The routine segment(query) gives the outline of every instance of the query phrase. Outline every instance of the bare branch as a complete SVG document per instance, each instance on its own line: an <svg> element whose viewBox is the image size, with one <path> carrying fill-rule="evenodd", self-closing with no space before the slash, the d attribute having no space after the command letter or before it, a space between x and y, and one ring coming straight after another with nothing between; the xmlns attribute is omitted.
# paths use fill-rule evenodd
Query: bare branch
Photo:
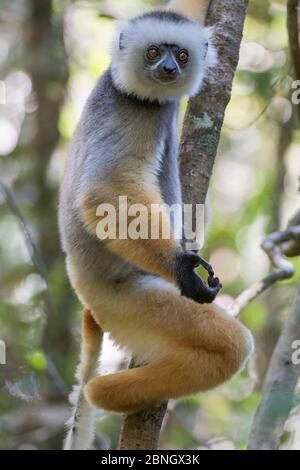
<svg viewBox="0 0 300 470"><path fill-rule="evenodd" d="M234 301L229 310L230 314L237 317L247 305L270 287L276 282L282 280L290 278L294 275L294 268L292 264L284 258L284 253L281 245L286 242L298 240L300 239L300 225L288 228L285 232L275 232L269 235L262 244L262 247L268 256L273 266L277 269L264 278L261 282L256 283L246 290Z"/></svg>
<svg viewBox="0 0 300 470"><path fill-rule="evenodd" d="M11 190L0 180L0 189L8 206L13 214L14 214L21 224L28 245L30 250L32 261L41 277L45 283L48 288L47 279L47 274L46 267L44 261L39 252L34 241L31 231L20 210L18 207L16 200ZM52 310L51 299L47 291L47 312L51 314Z"/></svg>
<svg viewBox="0 0 300 470"><path fill-rule="evenodd" d="M126 416L121 433L120 444L119 446L120 450L154 450L158 448L159 438L163 420L167 409L167 402L163 402L146 411Z"/></svg>

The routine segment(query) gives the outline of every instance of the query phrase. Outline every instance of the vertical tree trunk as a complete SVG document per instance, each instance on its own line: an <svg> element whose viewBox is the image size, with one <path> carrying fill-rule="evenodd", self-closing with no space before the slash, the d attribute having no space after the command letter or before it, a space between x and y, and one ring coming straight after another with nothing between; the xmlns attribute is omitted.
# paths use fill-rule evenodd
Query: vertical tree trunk
<svg viewBox="0 0 300 470"><path fill-rule="evenodd" d="M240 45L242 38L244 22L248 4L247 0L236 1L232 0L220 1L212 0L207 20L207 25L214 25L214 41L218 54L218 63L207 77L206 83L200 94L189 101L188 107L184 123L181 144L180 158L181 164L181 174L183 189L183 199L185 204L204 204L218 147L226 108L230 100L233 80L238 62Z"/></svg>
<svg viewBox="0 0 300 470"><path fill-rule="evenodd" d="M159 438L163 419L167 409L167 402L162 402L155 407L147 411L127 416L123 424L120 440L120 450L154 450L158 448Z"/></svg>

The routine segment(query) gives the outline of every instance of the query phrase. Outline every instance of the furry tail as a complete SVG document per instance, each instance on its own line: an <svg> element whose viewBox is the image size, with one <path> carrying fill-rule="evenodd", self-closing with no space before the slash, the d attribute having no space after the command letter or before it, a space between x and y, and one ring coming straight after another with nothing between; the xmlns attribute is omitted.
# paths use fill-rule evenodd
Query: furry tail
<svg viewBox="0 0 300 470"><path fill-rule="evenodd" d="M192 20L204 23L205 18L210 4L210 0L170 0L168 4L168 9L182 14L192 19Z"/></svg>
<svg viewBox="0 0 300 470"><path fill-rule="evenodd" d="M93 410L84 398L83 390L85 385L95 374L97 367L103 335L102 329L95 321L89 309L85 309L83 313L82 330L82 338L81 357L76 376L79 383L73 390L70 396L70 401L73 407L71 418L67 422L68 432L64 444L64 450L86 450L91 446L94 435L94 429L93 420L94 422Z"/></svg>

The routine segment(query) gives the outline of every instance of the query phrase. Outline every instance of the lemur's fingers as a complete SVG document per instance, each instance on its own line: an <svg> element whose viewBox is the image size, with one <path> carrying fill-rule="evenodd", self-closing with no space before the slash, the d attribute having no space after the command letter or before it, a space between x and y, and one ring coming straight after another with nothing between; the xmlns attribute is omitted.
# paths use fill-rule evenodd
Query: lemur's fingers
<svg viewBox="0 0 300 470"><path fill-rule="evenodd" d="M201 304L206 303L212 303L215 299L221 288L222 287L220 283L216 284L216 286L210 286L205 283L197 274L193 272L189 279L184 280L180 286L181 293L182 295L191 299Z"/></svg>
<svg viewBox="0 0 300 470"><path fill-rule="evenodd" d="M202 266L208 273L210 277L214 277L214 271L211 265L196 252L194 251L186 251L184 255L186 258L187 265L189 261L190 263L193 267L194 268L198 266Z"/></svg>
<svg viewBox="0 0 300 470"><path fill-rule="evenodd" d="M188 266L192 269L196 268L196 267L201 265L201 259L199 255L195 252L191 251L187 251L183 253L182 253L180 258L180 262L183 263Z"/></svg>
<svg viewBox="0 0 300 470"><path fill-rule="evenodd" d="M210 276L209 275L207 282L210 287L219 287L220 290L222 288L222 284L221 284L219 279L218 277Z"/></svg>
<svg viewBox="0 0 300 470"><path fill-rule="evenodd" d="M197 254L193 252L185 252L177 256L176 265L176 275L177 283L180 289L181 294L199 303L211 303L215 298L222 287L218 278L215 278L213 270L211 266ZM206 268L209 272L208 285L194 272L194 268L200 264Z"/></svg>
<svg viewBox="0 0 300 470"><path fill-rule="evenodd" d="M200 260L200 264L208 273L210 277L214 277L214 271L211 265L205 260L201 257L199 255Z"/></svg>

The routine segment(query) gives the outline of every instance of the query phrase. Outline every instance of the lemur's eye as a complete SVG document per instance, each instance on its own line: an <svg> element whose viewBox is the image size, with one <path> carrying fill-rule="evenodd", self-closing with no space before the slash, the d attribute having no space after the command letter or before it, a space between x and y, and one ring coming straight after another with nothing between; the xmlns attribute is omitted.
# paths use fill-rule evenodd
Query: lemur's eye
<svg viewBox="0 0 300 470"><path fill-rule="evenodd" d="M187 51L185 50L181 50L179 51L177 56L180 62L184 64L186 64L187 63L189 59L189 55Z"/></svg>
<svg viewBox="0 0 300 470"><path fill-rule="evenodd" d="M158 48L154 46L151 46L147 51L147 58L151 60L158 59L156 58L160 57L160 52Z"/></svg>

